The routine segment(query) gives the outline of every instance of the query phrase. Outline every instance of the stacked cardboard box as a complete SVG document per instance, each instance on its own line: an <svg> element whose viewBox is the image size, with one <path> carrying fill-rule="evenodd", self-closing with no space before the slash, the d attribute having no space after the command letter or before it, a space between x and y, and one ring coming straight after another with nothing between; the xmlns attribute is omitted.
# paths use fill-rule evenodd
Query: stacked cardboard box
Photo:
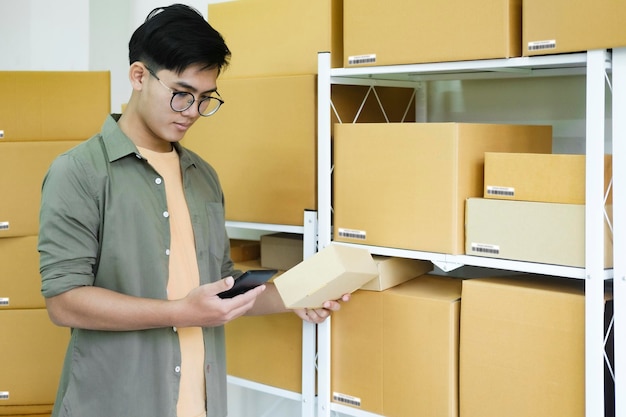
<svg viewBox="0 0 626 417"><path fill-rule="evenodd" d="M334 401L351 407L389 417L412 416L458 416L458 358L461 279L423 275L383 291L358 291L354 293L350 302L345 304L333 317L331 340L332 363L331 374L331 388Z"/></svg>
<svg viewBox="0 0 626 417"><path fill-rule="evenodd" d="M65 350L69 340L70 330L54 326L50 321L40 291L39 261L37 249L37 240L41 185L46 171L55 157L97 132L110 108L110 89L109 74L105 72L24 72L9 71L0 73L0 88L3 92L3 99L0 104L0 193L3 197L0 207L0 326L4 333L0 341L0 355L3 359L0 375L0 416L23 415L50 415L55 398Z"/></svg>
<svg viewBox="0 0 626 417"><path fill-rule="evenodd" d="M626 32L623 25L626 18L626 3L618 1L607 0L581 1L576 2L575 7L569 0L552 0L548 2L540 0L523 0L523 56L554 54L620 47L626 46Z"/></svg>
<svg viewBox="0 0 626 417"><path fill-rule="evenodd" d="M522 0L475 0L471 1L441 0L420 1L394 0L382 2L375 0L344 0L344 67L405 64L517 57L521 55L521 30Z"/></svg>
<svg viewBox="0 0 626 417"><path fill-rule="evenodd" d="M585 266L585 155L573 155L509 153L485 153L485 181L483 198L472 198L467 200L466 213L466 253L473 255L581 267ZM605 255L605 267L612 267L612 240L608 222L611 218L611 199L610 186L612 159L607 154L604 166L607 208L604 237Z"/></svg>
<svg viewBox="0 0 626 417"><path fill-rule="evenodd" d="M518 277L473 279L463 280L460 343L460 415L466 417L503 416L520 417L585 416L585 300L583 281L541 276ZM605 311L605 329L611 319L612 305L607 293ZM609 399L612 382L606 385Z"/></svg>

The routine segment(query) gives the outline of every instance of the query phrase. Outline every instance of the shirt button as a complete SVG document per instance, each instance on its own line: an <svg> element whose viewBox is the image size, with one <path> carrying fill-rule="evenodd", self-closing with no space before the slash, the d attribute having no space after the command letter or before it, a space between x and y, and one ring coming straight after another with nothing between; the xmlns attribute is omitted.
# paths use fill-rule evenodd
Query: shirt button
<svg viewBox="0 0 626 417"><path fill-rule="evenodd" d="M168 211L164 211L163 213L163 217L167 218L169 217L169 213Z"/></svg>
<svg viewBox="0 0 626 417"><path fill-rule="evenodd" d="M165 252L165 253L168 257L170 254L170 249L166 249Z"/></svg>
<svg viewBox="0 0 626 417"><path fill-rule="evenodd" d="M155 180L155 182L158 186L159 185L162 183L162 179L157 177Z"/></svg>
<svg viewBox="0 0 626 417"><path fill-rule="evenodd" d="M175 372L178 373L180 373L181 369L181 368L180 366L176 366L175 368Z"/></svg>
<svg viewBox="0 0 626 417"><path fill-rule="evenodd" d="M142 159L142 156L140 154L136 154L137 159Z"/></svg>
<svg viewBox="0 0 626 417"><path fill-rule="evenodd" d="M172 328L174 332L177 332L177 327L175 326Z"/></svg>

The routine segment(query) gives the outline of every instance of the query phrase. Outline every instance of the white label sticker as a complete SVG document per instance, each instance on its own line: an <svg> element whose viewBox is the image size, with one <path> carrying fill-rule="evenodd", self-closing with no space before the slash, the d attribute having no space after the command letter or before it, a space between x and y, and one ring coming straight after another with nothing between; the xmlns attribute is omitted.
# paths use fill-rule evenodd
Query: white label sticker
<svg viewBox="0 0 626 417"><path fill-rule="evenodd" d="M0 307L3 306L9 306L10 300L7 296L7 298L1 298L0 296Z"/></svg>
<svg viewBox="0 0 626 417"><path fill-rule="evenodd" d="M498 245L487 244L479 243L471 243L471 250L472 252L476 252L480 254L490 254L497 255L500 253L500 249Z"/></svg>
<svg viewBox="0 0 626 417"><path fill-rule="evenodd" d="M376 54L370 54L366 55L348 56L348 64L351 65L368 64L375 63L376 61Z"/></svg>
<svg viewBox="0 0 626 417"><path fill-rule="evenodd" d="M8 400L9 398L9 391L0 391L0 400Z"/></svg>
<svg viewBox="0 0 626 417"><path fill-rule="evenodd" d="M515 188L511 187L491 186L487 186L487 195L494 196L499 196L514 197L515 195Z"/></svg>
<svg viewBox="0 0 626 417"><path fill-rule="evenodd" d="M4 230L8 230L9 228L9 222L0 222L0 231Z"/></svg>
<svg viewBox="0 0 626 417"><path fill-rule="evenodd" d="M357 397L350 396L345 394L334 392L333 393L333 400L341 403L359 407L361 406L361 399Z"/></svg>
<svg viewBox="0 0 626 417"><path fill-rule="evenodd" d="M4 137L4 130L0 130L0 139L3 139Z"/></svg>
<svg viewBox="0 0 626 417"><path fill-rule="evenodd" d="M364 240L366 239L366 232L364 231L350 229L340 228L339 227L338 232L339 237L346 238Z"/></svg>
<svg viewBox="0 0 626 417"><path fill-rule="evenodd" d="M540 41L528 42L528 51L549 50L556 49L556 40L543 40L545 41Z"/></svg>

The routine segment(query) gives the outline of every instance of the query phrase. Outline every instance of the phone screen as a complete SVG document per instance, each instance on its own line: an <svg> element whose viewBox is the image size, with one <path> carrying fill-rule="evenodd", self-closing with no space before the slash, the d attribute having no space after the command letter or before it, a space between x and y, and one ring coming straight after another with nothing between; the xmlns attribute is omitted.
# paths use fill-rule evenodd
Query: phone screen
<svg viewBox="0 0 626 417"><path fill-rule="evenodd" d="M232 288L217 295L221 298L230 298L248 291L266 282L278 272L276 269L264 269L262 270L249 270L243 273L240 277L236 279Z"/></svg>

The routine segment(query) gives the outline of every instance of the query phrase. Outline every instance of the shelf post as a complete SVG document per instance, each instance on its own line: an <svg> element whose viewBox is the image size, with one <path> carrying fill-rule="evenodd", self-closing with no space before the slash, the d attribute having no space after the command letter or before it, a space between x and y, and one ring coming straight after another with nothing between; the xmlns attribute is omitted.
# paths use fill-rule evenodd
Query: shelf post
<svg viewBox="0 0 626 417"><path fill-rule="evenodd" d="M604 249L604 192L605 90L606 50L594 50L587 52L586 100L586 183L585 250L586 277L585 284L585 369L586 417L604 415Z"/></svg>
<svg viewBox="0 0 626 417"><path fill-rule="evenodd" d="M615 412L615 416L626 416L626 361L623 360L626 353L626 259L624 255L626 251L626 95L626 48L617 48L613 50L612 63L612 74L613 90L612 105L613 141L613 222L614 230L613 234L614 254L614 324Z"/></svg>
<svg viewBox="0 0 626 417"><path fill-rule="evenodd" d="M330 52L323 52L318 54L318 79L317 83L318 109L318 190L318 249L321 250L331 243L332 223L331 187L332 181L331 172L332 168L331 149L331 102ZM317 327L318 377L318 417L330 417L330 385L331 381L330 372L330 328L331 316Z"/></svg>
<svg viewBox="0 0 626 417"><path fill-rule="evenodd" d="M316 351L316 324L303 321L302 334L302 417L315 417L315 411ZM317 241L317 211L305 210L304 215L303 254L303 260L316 253Z"/></svg>

